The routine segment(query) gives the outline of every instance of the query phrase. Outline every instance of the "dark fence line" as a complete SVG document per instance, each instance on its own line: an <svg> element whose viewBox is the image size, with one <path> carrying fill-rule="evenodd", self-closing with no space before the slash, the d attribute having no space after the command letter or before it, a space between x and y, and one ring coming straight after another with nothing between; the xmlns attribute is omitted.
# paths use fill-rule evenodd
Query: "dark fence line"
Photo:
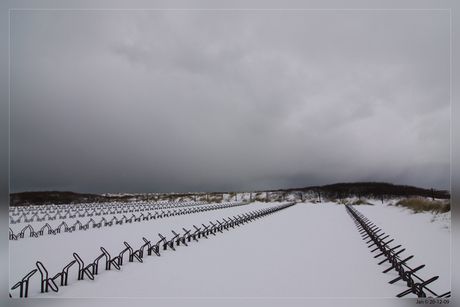
<svg viewBox="0 0 460 307"><path fill-rule="evenodd" d="M109 207L114 208L120 208L124 209L129 207L136 208L154 208L158 209L160 207L167 208L189 206L199 204L203 204L210 203L207 201L194 201L178 202L164 201L158 202L146 201L128 202L119 201L115 202L106 202L80 203L58 204L41 205L19 206L10 206L9 209L10 213L13 213L17 215L18 212L41 212L43 213L50 209L55 210L80 210L96 208L105 208Z"/></svg>
<svg viewBox="0 0 460 307"><path fill-rule="evenodd" d="M86 265L82 258L77 253L73 253L74 259L59 272L51 278L43 264L39 261L36 262L37 269L33 269L20 281L13 286L10 290L20 289L19 297L24 298L28 297L29 280L35 274L38 268L41 274L41 293L45 293L50 291L59 292L59 287L55 281L60 277L60 286L67 286L69 268L76 263L78 264L78 271L77 280L84 280L85 276L93 281L99 272L99 261L105 259L105 270L111 270L112 267L117 270L121 269L125 255L127 255L128 262L134 262L135 258L138 262L143 263L146 250L149 257L153 253L160 258L160 250L164 251L170 249L176 252L176 247L181 245L188 246L187 242L192 242L192 240L198 242L202 238L208 239L208 235L214 235L218 232L222 233L224 230L228 230L252 221L269 215L292 206L297 202L292 202L241 214L221 220L223 221L216 220L216 223L209 221L209 225L202 224L200 228L193 224L195 230L193 234L191 229L182 228L183 234L171 230L173 236L169 239L158 232L159 239L154 245L150 239L142 238L145 243L135 250L126 242L124 242L125 248L117 255L113 259L104 247L100 247L102 254L97 257ZM12 297L11 292L8 296Z"/></svg>
<svg viewBox="0 0 460 307"><path fill-rule="evenodd" d="M398 272L399 276L388 283L392 284L401 280L406 282L408 289L396 295L396 297L400 298L412 293L420 297L426 297L425 291L437 298L447 298L451 297L451 291L438 295L426 286L439 278L439 276L434 276L426 281L414 274L426 266L423 264L413 269L407 265L407 262L415 256L412 255L403 259L400 258L400 254L405 251L405 248L398 250L402 246L400 244L390 248L389 244L395 240L393 239L389 239L389 235L385 235L385 233L361 213L349 204L345 205L348 214L351 216L360 232L362 234L363 240L368 240L366 244L372 243L367 247L370 248L376 246L371 252L379 251L381 252L373 257L378 258L382 256L387 258L378 263L380 265L388 261L392 266L382 272L386 273L394 269ZM419 281L415 282L414 278L415 278Z"/></svg>
<svg viewBox="0 0 460 307"><path fill-rule="evenodd" d="M141 213L137 216L134 212L129 218L124 215L120 219L115 216L110 220L108 220L103 216L99 222L96 222L92 217L84 225L81 221L77 220L70 226L64 221L54 229L47 223L42 226L39 231L35 231L32 225L28 224L18 233L16 235L10 226L9 230L9 240L17 240L26 237L27 232L30 237L35 237L37 238L46 234L51 234L55 235L61 233L61 229L70 233L74 231L81 230L85 230L93 228L110 227L113 225L123 225L123 223L127 223L147 221L149 220L174 216L189 214L222 209L239 206L248 205L250 202L239 202L234 203L212 204L200 206L187 207L169 210L161 210L161 212L155 211L156 212ZM60 219L67 219L67 215Z"/></svg>
<svg viewBox="0 0 460 307"><path fill-rule="evenodd" d="M10 207L10 215L9 213L10 224L23 223L21 222L28 223L36 221L38 222L48 220L53 220L67 218L100 216L101 215L117 214L139 212L148 211L169 209L199 206L209 204L209 202L161 202L159 203L103 203L81 204L53 205L49 205L22 207Z"/></svg>

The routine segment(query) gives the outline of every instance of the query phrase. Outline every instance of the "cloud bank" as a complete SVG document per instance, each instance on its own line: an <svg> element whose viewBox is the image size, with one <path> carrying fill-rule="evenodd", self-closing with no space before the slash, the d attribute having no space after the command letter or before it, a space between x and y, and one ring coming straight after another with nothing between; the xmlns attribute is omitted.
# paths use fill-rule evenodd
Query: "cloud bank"
<svg viewBox="0 0 460 307"><path fill-rule="evenodd" d="M98 193L113 192L229 191L285 188L358 181L381 181L450 190L450 16L448 10L111 10L12 10L10 27L10 191L49 190L66 190Z"/></svg>

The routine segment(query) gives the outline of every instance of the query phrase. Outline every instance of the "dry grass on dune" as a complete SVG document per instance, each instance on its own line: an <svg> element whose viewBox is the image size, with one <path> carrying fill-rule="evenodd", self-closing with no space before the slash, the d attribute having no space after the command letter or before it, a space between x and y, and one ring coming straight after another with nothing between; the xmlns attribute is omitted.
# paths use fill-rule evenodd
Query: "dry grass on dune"
<svg viewBox="0 0 460 307"><path fill-rule="evenodd" d="M400 206L412 209L414 213L425 212L429 211L435 213L444 213L450 211L450 200L432 200L420 198L409 198L398 201L394 206Z"/></svg>

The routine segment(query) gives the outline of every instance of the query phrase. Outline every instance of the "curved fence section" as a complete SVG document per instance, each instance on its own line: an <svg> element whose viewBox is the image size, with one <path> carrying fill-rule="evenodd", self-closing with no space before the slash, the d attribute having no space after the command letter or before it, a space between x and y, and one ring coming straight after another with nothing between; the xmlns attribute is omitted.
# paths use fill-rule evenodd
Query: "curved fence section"
<svg viewBox="0 0 460 307"><path fill-rule="evenodd" d="M156 210L160 210L182 208L191 208L208 204L208 202L200 201L202 202L137 202L128 204L121 202L90 203L80 204L48 205L16 206L10 207L9 214L10 224L23 223L40 222L46 220L50 221L58 219L73 218L79 218L106 215L141 212Z"/></svg>
<svg viewBox="0 0 460 307"><path fill-rule="evenodd" d="M67 286L69 271L70 267L77 263L78 267L77 274L77 280L84 280L86 277L93 281L99 273L99 262L105 263L104 270L111 270L112 267L119 271L125 263L124 259L131 263L135 261L142 263L147 251L147 256L154 254L160 258L162 249L164 251L168 250L177 251L176 247L183 245L187 247L189 242L199 242L199 239L208 239L210 235L216 236L217 233L223 233L224 229L228 231L236 226L240 226L290 207L296 204L296 202L292 202L271 207L253 211L239 215L225 218L206 224L202 223L199 227L193 224L193 229L188 230L184 228L180 231L171 230L172 235L169 238L158 233L159 240L153 244L154 241L142 237L144 243L138 248L133 247L127 242L123 242L124 248L114 257L111 256L104 247L99 247L102 253L92 261L85 262L77 253L73 253L73 259L59 272L54 275L49 275L47 270L43 264L39 261L36 262L36 267L10 289L12 290L19 289L19 297L27 297L29 282L38 269L41 274L41 293L52 291L59 292L59 287L55 281L60 278L60 286Z"/></svg>
<svg viewBox="0 0 460 307"><path fill-rule="evenodd" d="M38 232L35 231L31 224L27 224L18 234L14 233L13 229L9 228L9 240L16 240L28 237L38 237L47 234L55 235L61 233L61 229L70 233L74 231L81 230L85 231L89 229L99 228L108 226L121 225L128 223L147 221L149 220L177 216L186 214L190 214L241 206L250 204L247 202L235 202L231 203L211 204L196 203L192 203L186 206L169 208L167 205L164 210L156 210L153 212L146 211L148 212L133 213L128 217L124 214L125 210L115 212L124 216L120 217L115 215L108 221L103 215L97 223L92 217L86 222L82 222L77 219L70 227L64 220L54 230L47 221ZM59 215L60 220L76 218L77 214L72 215L69 211L63 215ZM31 219L25 219L26 221L30 221L34 219L35 214ZM50 221L55 219L50 217ZM77 215L83 217L86 215ZM127 210L126 212L130 212L132 211ZM38 221L42 221L40 218Z"/></svg>

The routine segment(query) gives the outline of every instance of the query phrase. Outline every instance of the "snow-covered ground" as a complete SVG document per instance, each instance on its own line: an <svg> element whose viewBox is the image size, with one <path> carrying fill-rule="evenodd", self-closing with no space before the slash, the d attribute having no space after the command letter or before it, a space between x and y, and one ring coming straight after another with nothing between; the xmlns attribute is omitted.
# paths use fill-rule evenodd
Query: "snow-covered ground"
<svg viewBox="0 0 460 307"><path fill-rule="evenodd" d="M394 270L383 274L390 264L377 265L383 258L373 258L378 252L371 252L343 205L331 202L321 203L301 202L293 206L208 238L176 247L176 251L161 249L161 256L145 256L142 263L124 261L120 271L115 270L105 271L102 264L94 281L87 279L77 281L77 264L70 268L68 286L59 286L59 292L40 293L40 273L36 273L30 280L29 297L249 297L392 297L408 288L404 282L387 283L398 276ZM41 261L52 277L72 260L74 251L88 264L100 255L101 245L114 257L125 247L123 241L128 242L136 251L143 243L142 236L155 243L159 240L158 232L170 239L172 231L183 233L182 228L190 229L235 215L281 204L256 202L247 205L127 224L36 237L27 237L10 242L10 288L35 267L36 261ZM417 275L425 280L439 274L439 279L427 287L439 294L450 291L450 212L436 216L430 213L413 214L410 210L389 206L378 201L371 201L375 206L366 205L354 206L357 210L366 216L406 250L401 257L415 256L407 264L413 268L421 264L427 265ZM14 297L19 297L19 289L9 291Z"/></svg>

